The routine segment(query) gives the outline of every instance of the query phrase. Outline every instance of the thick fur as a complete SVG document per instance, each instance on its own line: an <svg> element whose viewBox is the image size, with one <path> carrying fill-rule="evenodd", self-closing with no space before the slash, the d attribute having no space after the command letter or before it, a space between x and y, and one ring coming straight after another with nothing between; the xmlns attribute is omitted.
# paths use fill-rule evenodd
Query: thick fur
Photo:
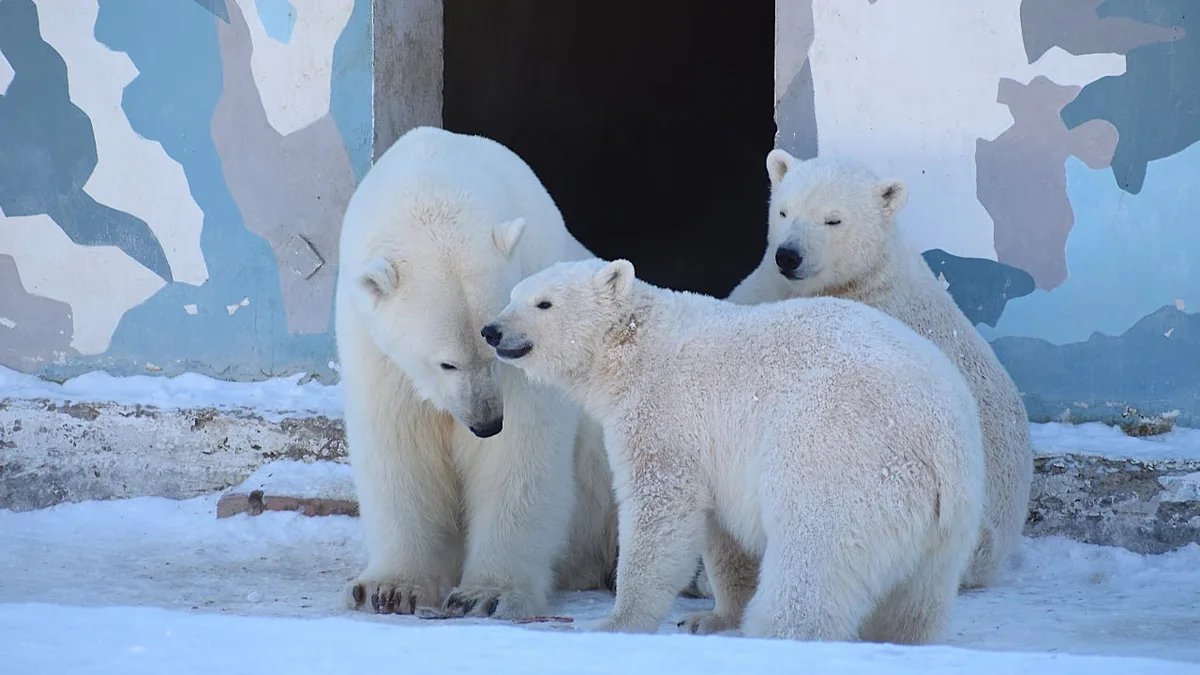
<svg viewBox="0 0 1200 675"><path fill-rule="evenodd" d="M1011 377L938 279L934 277L920 254L905 243L894 219L908 197L903 182L880 179L861 164L824 158L802 161L779 149L766 157L771 189L767 250L761 263L729 296L730 302L754 304L798 297L833 296L865 303L897 318L941 348L967 379L980 411L987 471L986 505L978 548L962 584L967 588L991 585L999 572L1018 553L1029 502L1033 460L1026 408ZM775 259L780 247L792 248L803 259L798 270L788 279Z"/></svg>
<svg viewBox="0 0 1200 675"><path fill-rule="evenodd" d="M413 613L417 607L443 607L452 613L517 618L544 613L552 587L589 590L611 584L616 556L616 512L600 426L554 388L533 383L519 370L497 362L478 331L503 305L516 281L557 261L586 258L592 255L567 232L557 207L526 163L498 142L431 128L417 128L402 136L374 165L350 200L342 231L336 312L337 339L345 397L345 422L369 561L366 569L346 589L349 607L387 613Z"/></svg>
<svg viewBox="0 0 1200 675"><path fill-rule="evenodd" d="M593 260L556 265L517 284L507 307L483 331L501 359L516 364L534 379L564 388L602 423L618 501L620 546L615 611L600 630L654 633L695 571L695 559L704 550L716 596L716 611L694 619L710 631L738 627L749 636L835 641L870 640L925 644L940 638L979 532L984 473L978 414L968 386L953 364L934 346L898 321L865 305L833 298L805 299L747 307L700 295L663 290L636 280L631 263ZM762 561L760 579L746 579L739 565L744 555Z"/></svg>

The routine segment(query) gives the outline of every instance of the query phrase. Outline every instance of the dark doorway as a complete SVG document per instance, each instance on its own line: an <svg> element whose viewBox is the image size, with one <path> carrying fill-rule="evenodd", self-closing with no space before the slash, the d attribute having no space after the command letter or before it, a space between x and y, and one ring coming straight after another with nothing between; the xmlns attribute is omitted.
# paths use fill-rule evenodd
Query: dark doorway
<svg viewBox="0 0 1200 675"><path fill-rule="evenodd" d="M630 258L642 278L657 285L724 296L760 259L764 245L768 183L763 162L773 143L774 2L670 2L666 0L611 0L607 2L552 0L444 0L444 126L450 130L493 137L519 153L536 171L559 206L572 233L601 258Z"/></svg>

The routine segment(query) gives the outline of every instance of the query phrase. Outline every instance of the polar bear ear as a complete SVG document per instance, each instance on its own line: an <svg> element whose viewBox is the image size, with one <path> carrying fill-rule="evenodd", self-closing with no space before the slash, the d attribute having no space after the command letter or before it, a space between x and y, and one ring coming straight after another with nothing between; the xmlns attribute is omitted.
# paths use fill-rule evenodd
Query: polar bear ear
<svg viewBox="0 0 1200 675"><path fill-rule="evenodd" d="M801 161L799 160L783 149L774 149L768 153L766 160L766 167L771 184L773 188L779 185L785 176L785 174Z"/></svg>
<svg viewBox="0 0 1200 675"><path fill-rule="evenodd" d="M493 240L499 251L506 257L510 257L525 228L526 222L523 217L515 217L517 218L498 224L493 231Z"/></svg>
<svg viewBox="0 0 1200 675"><path fill-rule="evenodd" d="M896 179L884 180L878 185L877 190L881 203L884 214L889 218L893 218L904 206L907 200L907 190L906 185L901 181Z"/></svg>
<svg viewBox="0 0 1200 675"><path fill-rule="evenodd" d="M630 261L623 259L619 259L610 262L597 272L593 278L593 282L597 288L603 291L612 293L615 298L624 298L629 292L635 278L635 272L634 267Z"/></svg>
<svg viewBox="0 0 1200 675"><path fill-rule="evenodd" d="M383 257L378 257L367 263L359 279L360 287L377 299L381 298L395 291L399 284L399 270L393 261Z"/></svg>

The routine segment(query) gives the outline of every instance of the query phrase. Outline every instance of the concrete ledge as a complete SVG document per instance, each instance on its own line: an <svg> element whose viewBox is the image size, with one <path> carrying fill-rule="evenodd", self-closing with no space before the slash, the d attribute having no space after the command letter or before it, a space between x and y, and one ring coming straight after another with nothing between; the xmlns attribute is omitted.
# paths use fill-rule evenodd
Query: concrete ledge
<svg viewBox="0 0 1200 675"><path fill-rule="evenodd" d="M61 502L146 496L186 498L229 489L218 505L218 517L272 510L297 510L310 515L358 513L346 455L343 422L323 416L296 416L269 420L248 409L195 408L175 410L111 403L59 403L46 399L1 399L0 404L0 507L20 511L47 507ZM1055 431L1054 442L1044 441L1045 452L1038 452L1026 534L1034 537L1059 535L1090 543L1119 546L1141 553L1165 552L1200 540L1200 455L1153 459L1134 452L1151 442L1127 438L1114 431L1138 459L1088 454L1092 443L1113 445L1104 433L1074 434L1065 448L1061 429Z"/></svg>
<svg viewBox="0 0 1200 675"><path fill-rule="evenodd" d="M1025 531L1030 536L1062 535L1086 543L1120 546L1141 553L1161 553L1192 543L1200 543L1200 460L1179 459L1158 461L1110 458L1075 454L1040 455L1036 458L1030 512Z"/></svg>
<svg viewBox="0 0 1200 675"><path fill-rule="evenodd" d="M268 420L247 409L218 410L213 408L163 410L147 406L106 403L60 403L47 399L0 399L0 507L20 511L42 508L63 502L149 496L187 498L219 491L244 481L255 469L275 459L346 461L344 430L341 420L315 416Z"/></svg>

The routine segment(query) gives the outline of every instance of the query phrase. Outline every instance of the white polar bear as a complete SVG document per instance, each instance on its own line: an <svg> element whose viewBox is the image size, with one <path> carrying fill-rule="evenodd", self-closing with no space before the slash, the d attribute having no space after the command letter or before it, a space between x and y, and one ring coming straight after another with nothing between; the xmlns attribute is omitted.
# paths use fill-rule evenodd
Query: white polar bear
<svg viewBox="0 0 1200 675"><path fill-rule="evenodd" d="M552 588L591 589L611 584L616 554L616 512L600 425L583 417L579 408L552 388L532 383L517 369L497 363L478 331L505 303L510 289L522 278L557 261L585 258L592 255L568 233L557 207L527 164L504 146L490 139L421 127L404 134L372 167L350 200L342 229L336 311L336 330L345 400L346 433L368 553L368 567L346 590L349 607L406 615L421 607L443 607L452 614L514 618L543 614Z"/></svg>
<svg viewBox="0 0 1200 675"><path fill-rule="evenodd" d="M1017 554L1029 505L1033 460L1026 408L1010 376L918 252L907 246L894 220L908 197L904 183L879 178L861 163L824 158L803 161L778 148L768 154L766 163L771 186L768 246L761 264L730 294L728 300L745 305L798 297L833 296L863 302L893 316L938 345L966 377L979 406L987 473L987 490L983 526L975 557L963 581L965 588L992 585L999 570Z"/></svg>
<svg viewBox="0 0 1200 675"><path fill-rule="evenodd" d="M592 260L558 264L517 284L507 307L480 332L502 360L520 366L531 378L564 388L602 423L617 496L620 540L615 611L602 630L654 633L693 574L707 534L710 552L724 553L731 546L762 561L759 583L744 583L734 558L708 554L719 618L750 636L836 641L868 640L923 644L939 639L979 532L985 478L977 407L961 374L936 347L893 318L864 305L834 298L804 299L747 307L700 295L657 288L636 279L630 262Z"/></svg>

